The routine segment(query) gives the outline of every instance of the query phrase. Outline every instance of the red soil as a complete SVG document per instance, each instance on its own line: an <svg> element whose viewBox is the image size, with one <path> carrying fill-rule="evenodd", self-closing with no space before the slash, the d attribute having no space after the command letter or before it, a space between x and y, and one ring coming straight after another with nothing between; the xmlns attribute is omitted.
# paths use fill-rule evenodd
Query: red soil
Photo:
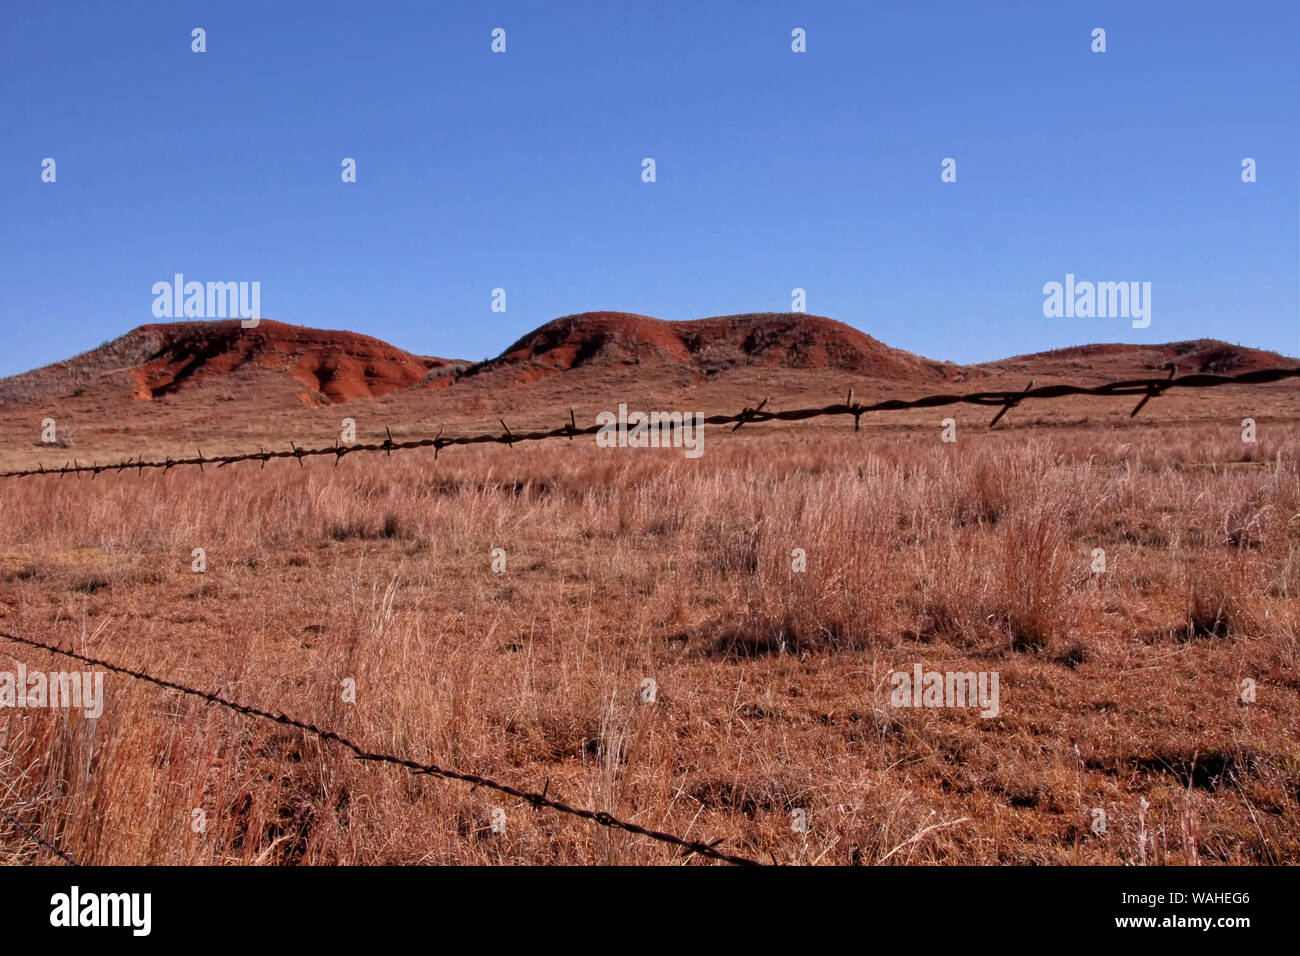
<svg viewBox="0 0 1300 956"><path fill-rule="evenodd" d="M446 365L446 361L415 356L372 337L349 332L316 330L263 319L256 328L244 329L237 320L141 327L138 332L160 331L168 341L149 361L134 370L141 386L138 397L147 398L168 393L186 384L228 375L238 369L287 372L309 389L332 402L374 397L419 384L432 369Z"/></svg>
<svg viewBox="0 0 1300 956"><path fill-rule="evenodd" d="M635 365L658 364L683 365L706 377L736 368L758 366L854 371L877 378L917 381L948 378L957 366L933 361L890 347L843 323L824 317L794 313L741 314L673 323L645 316L615 312L593 312L559 318L540 327L510 346L499 358L471 369L469 374L508 367L521 369L529 380L589 365Z"/></svg>
<svg viewBox="0 0 1300 956"><path fill-rule="evenodd" d="M100 384L115 392L125 380L134 399L150 400L193 385L270 374L306 388L298 394L307 404L316 405L380 396L417 385L443 372L450 374L466 364L413 355L373 337L350 332L319 330L263 319L256 328L243 329L239 320L147 324L96 350L6 381L8 397L41 397Z"/></svg>
<svg viewBox="0 0 1300 956"><path fill-rule="evenodd" d="M1130 377L1158 377L1174 364L1179 375L1199 373L1234 374L1269 367L1291 367L1297 362L1273 352L1235 345L1212 339L1200 339L1165 344L1137 345L1111 343L1076 346L1013 357L979 366L990 371L1017 372L1041 375L1077 376L1082 375L1114 380Z"/></svg>
<svg viewBox="0 0 1300 956"><path fill-rule="evenodd" d="M203 384L222 385L228 399L258 395L263 402L299 401L314 407L423 388L479 391L533 383L584 368L572 381L634 375L637 381L684 384L717 381L739 385L835 376L914 386L1002 376L1098 380L1149 377L1175 362L1179 372L1230 372L1296 363L1277 354L1206 340L1146 346L1109 344L1079 346L968 367L938 362L890 347L840 321L804 314L747 314L674 322L621 312L592 312L555 319L523 337L494 359L479 364L413 355L373 337L350 332L318 330L263 319L257 328L243 329L238 320L152 324L141 327L97 349L41 369L0 381L0 402L39 402L72 396L150 400Z"/></svg>

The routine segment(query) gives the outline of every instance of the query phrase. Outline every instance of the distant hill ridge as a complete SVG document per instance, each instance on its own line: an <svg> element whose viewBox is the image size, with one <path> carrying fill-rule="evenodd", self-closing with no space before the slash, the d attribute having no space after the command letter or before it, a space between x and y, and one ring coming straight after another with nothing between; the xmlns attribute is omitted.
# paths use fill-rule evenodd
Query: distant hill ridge
<svg viewBox="0 0 1300 956"><path fill-rule="evenodd" d="M22 400L92 388L129 389L133 398L150 400L190 386L268 374L292 377L312 404L340 402L383 395L422 384L429 376L456 371L469 363L414 355L370 336L344 331L320 330L263 319L255 328L242 328L239 319L149 324L140 327L100 347L67 360L0 381L0 400Z"/></svg>
<svg viewBox="0 0 1300 956"><path fill-rule="evenodd" d="M830 318L800 313L753 313L680 321L667 321L641 315L616 312L591 312L558 318L523 336L495 359L475 367L475 371L512 367L526 368L544 376L594 364L643 364L655 362L686 366L707 376L748 365L833 369L859 372L872 377L918 381L945 378L958 367L950 363L936 362L888 346L854 328Z"/></svg>
<svg viewBox="0 0 1300 956"><path fill-rule="evenodd" d="M373 337L351 332L320 330L263 319L256 328L242 328L239 319L148 324L73 358L0 381L0 402L38 401L90 391L151 401L191 387L219 384L235 390L266 377L295 390L304 403L320 405L377 397L405 389L450 387L482 376L514 386L583 369L679 370L699 379L744 375L746 369L832 370L884 381L921 385L997 373L1106 377L1144 377L1174 362L1183 371L1231 372L1267 366L1300 364L1278 354L1207 339L1158 345L1102 344L1075 346L973 366L936 361L893 348L835 319L800 313L751 313L681 321L668 321L631 313L603 311L570 315L550 321L514 342L495 358L481 363L415 355Z"/></svg>

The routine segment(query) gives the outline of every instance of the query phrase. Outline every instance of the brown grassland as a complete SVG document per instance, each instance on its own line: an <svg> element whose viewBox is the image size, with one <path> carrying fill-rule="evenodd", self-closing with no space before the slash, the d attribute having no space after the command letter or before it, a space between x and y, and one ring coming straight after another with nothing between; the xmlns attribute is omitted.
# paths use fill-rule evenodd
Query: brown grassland
<svg viewBox="0 0 1300 956"><path fill-rule="evenodd" d="M597 449L590 440L374 456L152 474L4 481L0 548L0 630L42 639L337 730L368 747L489 776L643 824L780 864L1300 863L1300 679L1300 453L1293 388L1275 387L1255 445L1241 441L1242 389L1157 399L1136 421L1104 400L1038 418L1020 409L990 432L985 409L913 413L851 429L842 421L707 431L703 458L687 461L679 450ZM110 674L103 717L47 709L0 710L0 807L88 864L674 863L673 849L455 784L358 761L317 739ZM1000 713L890 707L889 673L924 668L1000 673ZM52 858L12 826L0 823L0 862L49 862ZM70 661L5 642L3 668L72 669ZM939 442L939 414L958 418L958 443ZM191 571L193 548L206 549L207 573ZM506 550L505 573L491 570L491 548ZM806 549L807 571L792 572L792 549ZM1241 701L1242 678L1257 682L1255 702ZM1107 571L1092 572L1094 548L1106 550ZM505 833L492 831L494 808L506 810ZM356 681L356 703L341 699L344 679ZM658 686L654 703L641 700L646 677Z"/></svg>

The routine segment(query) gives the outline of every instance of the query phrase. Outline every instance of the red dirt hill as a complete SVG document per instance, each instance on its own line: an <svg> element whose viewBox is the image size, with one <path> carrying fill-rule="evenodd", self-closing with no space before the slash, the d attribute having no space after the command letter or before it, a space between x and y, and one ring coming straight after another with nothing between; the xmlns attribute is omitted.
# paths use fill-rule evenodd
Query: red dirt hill
<svg viewBox="0 0 1300 956"><path fill-rule="evenodd" d="M1152 345L1103 344L1078 346L972 366L933 361L889 346L836 320L799 313L744 314L675 322L621 312L591 312L552 320L517 341L496 358L479 364L414 355L370 336L350 332L317 330L264 319L256 329L243 329L237 319L144 325L94 350L32 372L0 380L0 402L36 402L84 395L87 401L133 398L149 400L209 384L221 387L224 399L255 397L272 407L301 401L314 406L382 396L423 387L442 388L464 382L469 393L587 370L602 379L634 376L638 382L668 388L705 380L737 384L810 382L821 373L914 386L1003 376L1091 381L1158 376L1173 361L1181 372L1236 372L1262 367L1300 364L1276 354L1211 340ZM592 387L586 374L551 383Z"/></svg>
<svg viewBox="0 0 1300 956"><path fill-rule="evenodd" d="M1235 345L1211 338L1162 344L1140 345L1109 343L1077 346L1017 356L975 367L994 372L1021 372L1033 375L1056 375L1066 377L1093 377L1108 380L1131 378L1164 377L1171 363L1176 365L1178 375L1201 373L1229 375L1268 367L1291 367L1300 363L1274 352Z"/></svg>
<svg viewBox="0 0 1300 956"><path fill-rule="evenodd" d="M871 377L901 380L929 380L949 377L958 367L894 349L849 326L829 318L799 313L744 314L675 322L621 312L591 312L555 319L518 340L497 358L468 369L466 375L507 368L519 369L526 381L581 367L654 364L683 365L706 377L748 366L855 371Z"/></svg>
<svg viewBox="0 0 1300 956"><path fill-rule="evenodd" d="M150 400L202 382L215 383L237 373L242 377L270 374L306 388L299 396L310 405L380 396L419 384L443 371L454 372L466 363L413 355L373 337L350 332L312 329L264 319L256 328L243 328L239 320L215 320L144 325L97 349L56 364L6 380L0 386L0 398L36 398L107 385L112 392L128 387L133 398Z"/></svg>

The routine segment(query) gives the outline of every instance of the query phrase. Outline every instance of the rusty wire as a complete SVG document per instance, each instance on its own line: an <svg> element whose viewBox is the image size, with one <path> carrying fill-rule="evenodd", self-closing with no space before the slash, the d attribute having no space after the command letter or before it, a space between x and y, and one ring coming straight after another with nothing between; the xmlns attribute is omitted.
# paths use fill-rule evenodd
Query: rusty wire
<svg viewBox="0 0 1300 956"><path fill-rule="evenodd" d="M1174 377L1175 368L1168 378L1119 381L1096 386L1062 384L1033 387L1033 382L1022 391L995 391L960 394L937 394L915 399L890 399L870 404L856 403L851 389L845 402L821 407L776 411L764 410L767 400L734 414L711 414L702 420L709 425L734 424L733 431L746 424L776 421L799 421L824 416L852 415L856 432L863 414L962 404L972 404L1000 408L990 424L995 425L1011 409L1028 400L1049 400L1076 395L1101 396L1143 396L1129 416L1135 416L1150 400L1172 389L1265 384L1300 376L1300 367L1260 369L1230 376L1203 373ZM108 464L81 464L74 459L59 468L37 468L0 473L0 478L9 478L90 473L92 478L102 472L154 469L168 471L175 467L214 465L220 467L246 461L266 462L273 459L296 458L301 466L307 457L334 456L335 464L347 454L401 451L432 447L436 454L447 446L492 443L511 445L522 442L592 435L609 426L595 425L578 428L571 408L569 422L560 427L548 430L516 433L502 420L504 432L444 437L441 431L434 437L395 442L389 430L383 442L304 448L290 441L290 450L246 452L232 455L203 456L201 448L197 457L157 460L134 459Z"/></svg>
<svg viewBox="0 0 1300 956"><path fill-rule="evenodd" d="M960 394L938 394L910 400L890 399L870 404L855 403L852 389L843 404L782 411L765 411L767 400L733 415L709 415L703 421L710 425L733 424L733 431L746 424L776 421L799 421L823 416L852 415L857 432L862 414L969 403L1000 408L989 425L994 426L1007 412L1029 399L1054 399L1075 395L1104 396L1143 396L1130 414L1132 418L1152 399L1173 388L1195 388L1263 384L1300 377L1300 367L1263 369L1227 376L1202 373L1175 378L1176 367L1171 367L1169 378L1118 381L1097 386L1051 385L1034 388L1033 380L1022 392L995 391ZM536 809L547 808L604 826L679 847L687 855L694 854L738 865L763 865L759 861L716 850L720 840L704 844L621 820L606 812L572 807L548 796L549 782L541 793L523 790L479 775L461 772L384 753L371 753L342 735L287 716L232 702L213 694L17 635L0 632L5 639L65 656L168 689L193 696L239 713L294 727L352 751L357 759L401 766L416 775L430 775L484 787L527 801ZM91 473L92 477L103 471L158 469L215 464L219 467L243 461L297 458L334 455L336 465L346 454L402 451L430 447L437 453L446 446L485 443L504 444L597 434L604 425L578 428L571 408L569 422L556 429L515 434L502 419L503 434L487 433L443 438L441 430L436 437L395 442L389 430L385 441L304 449L291 442L290 450L209 456L146 461L142 458L105 465L82 465L75 461L56 469L30 469L0 473L0 478ZM45 848L75 866L76 860L0 809L0 815Z"/></svg>
<svg viewBox="0 0 1300 956"><path fill-rule="evenodd" d="M0 809L0 816L42 847L61 858L70 865L79 866L78 862L69 854L55 845L42 838L39 834L5 811Z"/></svg>
<svg viewBox="0 0 1300 956"><path fill-rule="evenodd" d="M650 829L615 817L608 812L570 806L548 795L549 781L541 792L527 791L478 774L466 773L385 753L370 752L340 734L285 715L226 700L218 695L68 650L40 641L0 631L0 637L24 645L62 655L84 663L204 700L242 714L294 727L325 741L335 743L351 751L357 759L399 766L416 775L429 775L472 784L474 789L483 787L526 801L536 809L547 808L608 828L619 830L677 847L687 856L695 854L735 865L762 866L760 861L718 850L721 839L705 843ZM55 852L63 854L22 827L28 834Z"/></svg>

